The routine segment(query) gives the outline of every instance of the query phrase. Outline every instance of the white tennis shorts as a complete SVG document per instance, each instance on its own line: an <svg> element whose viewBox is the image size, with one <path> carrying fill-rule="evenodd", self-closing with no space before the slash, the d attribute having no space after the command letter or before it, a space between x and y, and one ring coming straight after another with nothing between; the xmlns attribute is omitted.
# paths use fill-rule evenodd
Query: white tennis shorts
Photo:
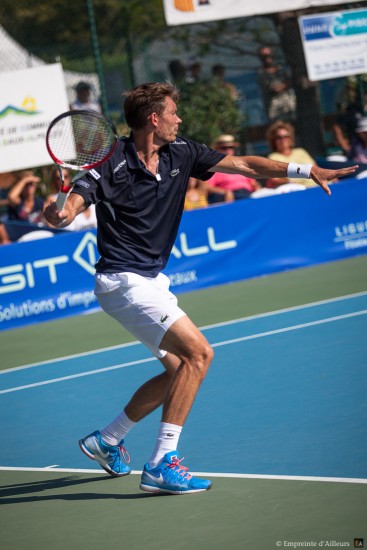
<svg viewBox="0 0 367 550"><path fill-rule="evenodd" d="M161 342L166 332L175 321L186 314L177 306L177 298L169 291L170 279L161 272L155 279L128 272L120 273L95 273L95 294L102 309L109 315L115 319L136 338L148 347L157 358L161 358L167 353L159 348Z"/></svg>

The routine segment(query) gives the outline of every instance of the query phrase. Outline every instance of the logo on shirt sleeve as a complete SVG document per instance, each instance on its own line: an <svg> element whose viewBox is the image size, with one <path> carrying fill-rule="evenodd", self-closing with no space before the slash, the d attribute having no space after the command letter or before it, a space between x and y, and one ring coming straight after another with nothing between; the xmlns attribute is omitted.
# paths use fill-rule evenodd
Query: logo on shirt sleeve
<svg viewBox="0 0 367 550"><path fill-rule="evenodd" d="M175 169L170 172L170 176L173 177L177 176L180 172L180 170L179 169Z"/></svg>
<svg viewBox="0 0 367 550"><path fill-rule="evenodd" d="M91 185L87 182L83 180L78 180L77 184L80 186L81 186L88 189L90 186Z"/></svg>
<svg viewBox="0 0 367 550"><path fill-rule="evenodd" d="M93 169L88 172L92 175L94 179L98 180L102 177L101 176L96 170Z"/></svg>

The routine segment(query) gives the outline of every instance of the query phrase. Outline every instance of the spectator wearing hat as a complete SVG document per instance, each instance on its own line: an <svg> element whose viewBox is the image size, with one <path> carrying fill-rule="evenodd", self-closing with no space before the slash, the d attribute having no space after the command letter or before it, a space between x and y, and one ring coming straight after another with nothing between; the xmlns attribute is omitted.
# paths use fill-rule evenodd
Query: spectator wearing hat
<svg viewBox="0 0 367 550"><path fill-rule="evenodd" d="M101 107L99 103L91 98L91 86L88 82L80 81L75 87L76 94L77 96L75 101L70 106L71 110L88 110L92 111L101 112Z"/></svg>
<svg viewBox="0 0 367 550"><path fill-rule="evenodd" d="M367 117L362 117L358 119L357 125L355 129L355 134L348 159L358 162L362 163L367 164Z"/></svg>
<svg viewBox="0 0 367 550"><path fill-rule="evenodd" d="M247 198L255 191L261 188L256 180L236 174L232 174L217 172L205 183L208 196L208 203L211 204L219 202L231 202L235 200ZM236 141L234 136L229 134L224 134L217 137L212 146L213 149L230 155L234 155L237 148L240 144Z"/></svg>

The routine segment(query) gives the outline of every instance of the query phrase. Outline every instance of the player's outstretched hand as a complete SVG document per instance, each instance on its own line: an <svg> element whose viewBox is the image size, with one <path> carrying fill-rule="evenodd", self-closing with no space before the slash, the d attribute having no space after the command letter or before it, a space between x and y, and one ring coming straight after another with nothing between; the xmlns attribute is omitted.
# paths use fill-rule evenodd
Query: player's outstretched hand
<svg viewBox="0 0 367 550"><path fill-rule="evenodd" d="M324 169L317 166L312 166L310 177L312 179L329 195L331 195L331 191L327 183L340 178L348 176L353 176L354 172L358 169L358 165L354 165L356 166L347 167L336 170Z"/></svg>

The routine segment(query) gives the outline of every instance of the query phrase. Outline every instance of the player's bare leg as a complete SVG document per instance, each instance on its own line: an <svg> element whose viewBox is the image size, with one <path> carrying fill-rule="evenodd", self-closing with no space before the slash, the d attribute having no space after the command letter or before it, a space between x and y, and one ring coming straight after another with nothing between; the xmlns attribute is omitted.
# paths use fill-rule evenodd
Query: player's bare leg
<svg viewBox="0 0 367 550"><path fill-rule="evenodd" d="M190 475L187 467L182 466L177 449L177 445L182 429L200 386L207 372L213 357L213 350L195 325L186 317L182 317L174 323L165 335L161 343L161 348L180 358L181 362L172 378L163 405L163 411L162 420L155 446L150 460L144 467L141 480L140 488L145 491L156 493L185 494L205 491L211 488L211 482Z"/></svg>
<svg viewBox="0 0 367 550"><path fill-rule="evenodd" d="M175 322L165 335L161 343L161 348L166 350L181 359L181 363L176 370L166 396L164 403L162 421L183 426L193 403L200 386L210 366L213 356L213 351L206 339L196 326L192 322L186 315Z"/></svg>
<svg viewBox="0 0 367 550"><path fill-rule="evenodd" d="M166 398L168 390L171 384L176 371L181 366L181 360L176 356L170 353L168 353L160 360L166 371L149 380L137 390L125 408L125 413L132 421L137 422L152 412L161 405L162 405Z"/></svg>

